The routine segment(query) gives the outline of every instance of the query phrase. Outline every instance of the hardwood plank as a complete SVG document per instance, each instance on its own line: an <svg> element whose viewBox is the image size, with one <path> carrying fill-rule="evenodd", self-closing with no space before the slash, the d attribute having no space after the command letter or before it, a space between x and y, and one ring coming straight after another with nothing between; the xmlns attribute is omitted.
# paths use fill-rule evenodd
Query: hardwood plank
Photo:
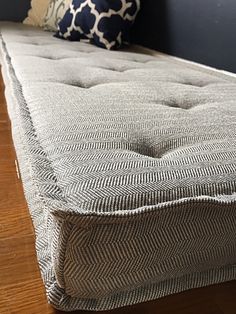
<svg viewBox="0 0 236 314"><path fill-rule="evenodd" d="M0 240L0 288L6 287L6 286L14 284L22 283L22 287L25 282L30 280L39 278L38 267L35 251L35 240L33 235L23 236L18 236L17 235L9 238L4 238Z"/></svg>
<svg viewBox="0 0 236 314"><path fill-rule="evenodd" d="M208 291L205 291L209 294L211 294L212 298L217 305L218 303L219 308L221 309L222 313L232 314L236 314L236 283L235 281L231 281L223 284L217 285L212 286Z"/></svg>
<svg viewBox="0 0 236 314"><path fill-rule="evenodd" d="M0 131L5 130L10 131L11 129L11 124L7 121L2 120L0 123Z"/></svg>
<svg viewBox="0 0 236 314"><path fill-rule="evenodd" d="M19 175L17 174L16 167L16 163L15 159L3 160L0 159L0 171L1 175L0 180L0 184L4 185L7 184L12 184L14 185L18 183L19 179Z"/></svg>
<svg viewBox="0 0 236 314"><path fill-rule="evenodd" d="M13 148L13 144L12 143L8 145L1 145L0 143L0 159L1 161L8 160L15 160L16 156L15 158L15 152Z"/></svg>
<svg viewBox="0 0 236 314"><path fill-rule="evenodd" d="M44 287L40 279L32 280L24 283L24 289L22 289L22 284L17 284L13 286L9 286L4 290L5 294L5 300L7 300L7 305L9 308L11 314L42 313L52 314L56 311L49 305L47 303L46 297L44 291ZM21 301L24 300L24 302Z"/></svg>
<svg viewBox="0 0 236 314"><path fill-rule="evenodd" d="M26 209L25 206L22 211L20 213L13 209L8 211L4 210L1 214L0 219L0 239L8 238L12 237L12 230L14 230L15 234L19 237L30 235L34 235L34 230L33 228L31 219L28 214L25 213ZM8 219L5 219L7 215ZM1 215L4 214L3 216Z"/></svg>
<svg viewBox="0 0 236 314"><path fill-rule="evenodd" d="M9 306L9 302L5 292L3 289L0 289L0 313L3 314L11 314Z"/></svg>
<svg viewBox="0 0 236 314"><path fill-rule="evenodd" d="M7 112L1 112L0 115L1 113L0 123L9 123L9 118Z"/></svg>
<svg viewBox="0 0 236 314"><path fill-rule="evenodd" d="M17 215L17 212L16 212L9 210L8 213L5 209L1 214L0 223L0 239L6 239L11 238L12 236L12 231L13 229L16 236L20 237L27 236L29 235L34 236L34 230L31 219L25 212L25 207L23 211ZM2 214L3 215L5 218L7 214L8 220L2 218ZM18 242L18 238L14 240ZM1 257L1 252L0 255Z"/></svg>
<svg viewBox="0 0 236 314"><path fill-rule="evenodd" d="M7 145L12 144L12 138L10 133L9 130L5 129L4 130L0 130L0 141L1 145Z"/></svg>
<svg viewBox="0 0 236 314"><path fill-rule="evenodd" d="M26 208L26 204L24 196L21 187L20 189L17 185L13 186L9 185L8 186L4 186L0 188L0 210L2 215L6 215L13 209L19 213L24 212L28 215ZM5 219L8 219L8 216L5 216ZM14 231L12 231L12 234L14 234Z"/></svg>
<svg viewBox="0 0 236 314"><path fill-rule="evenodd" d="M1 89L0 98L0 113L7 113L7 108L5 102L4 87L0 85L0 91ZM0 78L2 82L1 75L0 77Z"/></svg>

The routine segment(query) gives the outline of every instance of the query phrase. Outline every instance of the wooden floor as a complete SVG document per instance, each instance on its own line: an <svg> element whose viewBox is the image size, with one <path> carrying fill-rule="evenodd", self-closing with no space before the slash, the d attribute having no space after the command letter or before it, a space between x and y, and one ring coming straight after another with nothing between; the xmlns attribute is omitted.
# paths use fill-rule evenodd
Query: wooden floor
<svg viewBox="0 0 236 314"><path fill-rule="evenodd" d="M46 314L58 314L63 312L57 311L47 304L44 287L40 275L36 258L34 244L34 232L22 189L22 185L17 175L15 163L16 158L12 142L10 124L7 113L4 96L4 87L0 76L0 314L14 313L31 314L37 314L41 313ZM200 289L197 289L151 302L149 302L113 311L114 314L155 314L236 314L236 281ZM77 314L84 314L84 311L78 311Z"/></svg>

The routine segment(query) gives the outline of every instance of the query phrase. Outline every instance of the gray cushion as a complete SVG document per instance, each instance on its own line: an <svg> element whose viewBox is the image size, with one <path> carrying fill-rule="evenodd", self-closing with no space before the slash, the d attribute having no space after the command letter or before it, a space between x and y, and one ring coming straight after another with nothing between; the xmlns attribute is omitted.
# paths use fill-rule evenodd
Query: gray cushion
<svg viewBox="0 0 236 314"><path fill-rule="evenodd" d="M68 42L59 40L36 28L3 24L1 28L4 76L7 88L6 92L13 129L13 135L28 203L36 229L38 258L50 302L59 309L70 310L76 309L97 310L109 309L152 299L191 288L234 279L236 274L235 262L236 258L235 226L236 220L236 139L235 135L236 111L236 89L235 78L181 62L164 55L154 56L127 51L109 52L84 42Z"/></svg>

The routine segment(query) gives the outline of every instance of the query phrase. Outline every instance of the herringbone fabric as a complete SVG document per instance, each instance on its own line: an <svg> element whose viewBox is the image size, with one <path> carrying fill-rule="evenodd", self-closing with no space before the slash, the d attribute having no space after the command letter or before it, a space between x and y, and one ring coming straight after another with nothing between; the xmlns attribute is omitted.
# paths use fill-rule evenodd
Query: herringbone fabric
<svg viewBox="0 0 236 314"><path fill-rule="evenodd" d="M155 57L130 51L108 52L84 42L74 43L58 40L38 29L19 25L1 24L3 66L9 112L12 120L13 135L27 199L35 227L37 240L36 249L49 300L55 307L65 310L83 309L92 310L103 310L149 300L187 289L224 281L235 279L236 243L236 141L235 137L236 111L236 86L234 78L180 62L163 55Z"/></svg>

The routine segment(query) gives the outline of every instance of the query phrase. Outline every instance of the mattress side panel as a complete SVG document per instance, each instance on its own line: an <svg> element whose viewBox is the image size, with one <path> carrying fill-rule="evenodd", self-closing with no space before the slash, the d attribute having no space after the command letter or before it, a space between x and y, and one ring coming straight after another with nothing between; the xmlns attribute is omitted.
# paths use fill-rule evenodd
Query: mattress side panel
<svg viewBox="0 0 236 314"><path fill-rule="evenodd" d="M21 84L18 80L6 48L4 40L1 43L1 59L2 63L1 68L3 78L5 86L5 95L7 103L7 108L11 123L12 137L19 166L20 174L24 189L24 192L34 227L36 240L36 252L41 273L47 292L49 302L60 308L60 303L65 293L63 289L64 285L64 278L61 270L62 260L64 256L66 246L64 244L70 232L71 227L71 223L67 222L62 219L55 219L52 212L54 207L53 202L48 201L42 194L42 181L45 187L45 181L49 182L52 177L49 164L35 134L30 115L22 90ZM51 184L47 185L46 191L52 185L53 180L51 180ZM55 200L57 204L59 200Z"/></svg>
<svg viewBox="0 0 236 314"><path fill-rule="evenodd" d="M65 204L54 175L44 151L34 135L31 117L21 89L21 85L17 80L10 61L5 54L4 61L4 75L7 86L6 92L9 112L12 120L13 136L26 195L33 220L35 225L38 257L49 300L55 307L67 310L81 309L92 310L103 310L149 300L186 289L229 280L235 278L235 232L232 228L235 224L235 201L227 204L205 202L204 206L196 203L181 206L176 209L171 205L166 211L154 210L152 214L136 215L119 218L122 222L113 217L110 224L110 215L105 215L93 224L92 220L89 215L84 217L85 225L78 224L76 219L82 219L80 213L70 212L70 207ZM117 289L118 293L114 294L113 289ZM179 257L178 250L183 254Z"/></svg>
<svg viewBox="0 0 236 314"><path fill-rule="evenodd" d="M123 223L101 224L92 225L88 228L79 228L75 224L68 239L64 264L65 292L72 297L100 299L110 297L125 291L130 291L145 286L182 277L194 273L199 273L227 265L233 265L236 261L236 232L235 228L236 218L236 211L234 205L206 204L192 205L184 205L174 208L156 212L139 220L126 219Z"/></svg>
<svg viewBox="0 0 236 314"><path fill-rule="evenodd" d="M26 109L24 106L25 104L20 91L20 86L14 75L14 71L10 63L9 57L6 52L3 41L1 44L1 54L2 60L1 69L5 87L5 95L7 103L7 108L11 123L12 138L16 150L16 154L19 166L20 173L25 195L32 219L34 225L36 241L36 249L38 260L44 283L49 290L54 281L54 277L49 244L50 240L47 227L51 224L52 221L45 203L42 199L37 186L37 182L31 178L36 174L35 169L31 161L31 152L35 147L31 141L31 150L29 146L28 130L22 125L23 121L28 121L28 114Z"/></svg>

